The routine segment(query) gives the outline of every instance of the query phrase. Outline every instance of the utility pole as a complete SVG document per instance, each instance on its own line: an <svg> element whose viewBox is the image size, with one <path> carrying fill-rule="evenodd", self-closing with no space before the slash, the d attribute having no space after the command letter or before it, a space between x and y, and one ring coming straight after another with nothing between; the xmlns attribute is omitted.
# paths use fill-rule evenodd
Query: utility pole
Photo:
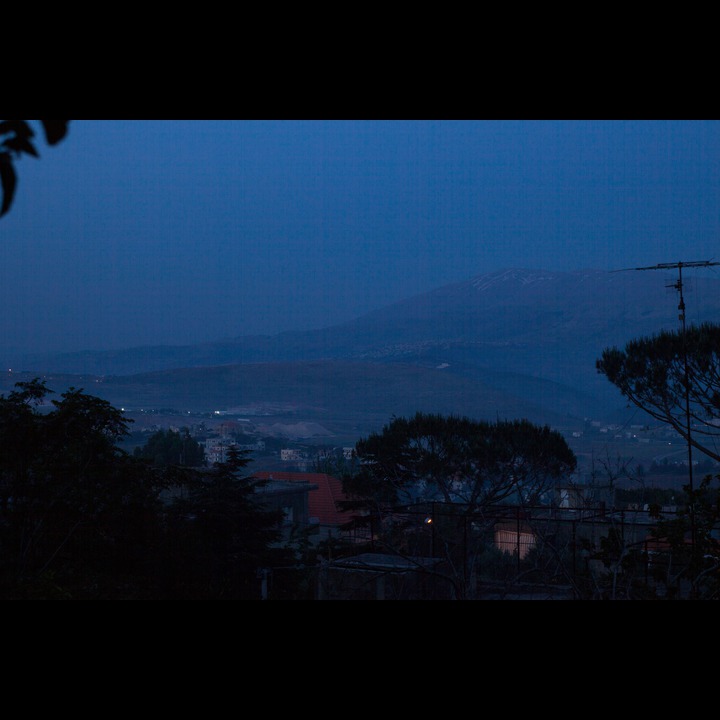
<svg viewBox="0 0 720 720"><path fill-rule="evenodd" d="M693 471L690 402L690 384L686 335L686 319L683 289L682 269L689 267L707 267L719 265L720 262L706 261L696 261L672 263L661 263L653 266L630 268L625 269L644 270L659 270L678 269L678 281L666 287L674 287L679 292L678 316L681 323L681 331L684 373L686 429L688 454L688 471L690 502L689 508L691 531L691 551L694 556L696 535L696 529L693 490Z"/></svg>

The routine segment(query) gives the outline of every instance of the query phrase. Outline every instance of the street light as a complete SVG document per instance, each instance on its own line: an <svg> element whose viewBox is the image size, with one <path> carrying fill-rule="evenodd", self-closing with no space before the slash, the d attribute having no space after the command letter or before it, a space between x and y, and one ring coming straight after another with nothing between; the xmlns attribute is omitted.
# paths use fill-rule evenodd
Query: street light
<svg viewBox="0 0 720 720"><path fill-rule="evenodd" d="M432 504L431 514L425 517L424 522L426 525L430 526L431 532L431 557L434 557L435 553L435 532L434 525L435 505L435 501Z"/></svg>

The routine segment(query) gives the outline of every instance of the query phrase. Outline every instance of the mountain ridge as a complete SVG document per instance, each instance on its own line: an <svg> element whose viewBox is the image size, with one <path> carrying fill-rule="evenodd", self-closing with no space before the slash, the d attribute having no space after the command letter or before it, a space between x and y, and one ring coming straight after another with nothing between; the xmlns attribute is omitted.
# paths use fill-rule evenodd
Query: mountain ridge
<svg viewBox="0 0 720 720"><path fill-rule="evenodd" d="M447 412L454 406L475 417L504 416L502 405L538 423L546 416L553 424L582 422L585 417L607 418L627 416L627 405L617 389L595 371L595 361L606 347L621 347L629 340L667 330L678 330L678 295L674 273L613 273L590 269L566 272L511 268L482 274L402 300L343 323L320 329L238 337L215 342L178 346L147 346L120 350L35 356L28 371L43 375L92 376L92 386L108 391L111 401L127 405L131 386L138 402L160 401L162 393L181 405L199 400L188 388L196 386L216 405L222 404L223 392L237 404L259 391L280 400L275 391L282 387L288 398L296 391L286 383L289 377L297 384L298 404L319 416L336 415L333 404L376 422L416 406L430 412L435 407ZM720 278L694 276L684 279L688 323L710 321L720 317ZM239 393L227 391L230 376L235 378Z"/></svg>
<svg viewBox="0 0 720 720"><path fill-rule="evenodd" d="M640 334L677 327L677 302L661 296L659 278L651 279L650 273L616 274L595 270L555 272L520 269L507 269L482 274L399 301L345 322L319 329L289 331L268 335L246 335L215 341L184 345L147 345L115 350L26 355L21 364L23 368L55 372L110 374L126 374L179 367L329 357L366 357L382 346L391 347L416 343L471 342L481 334L491 346L500 344L556 341L572 332L580 315L586 331L589 323L598 329L605 347L616 340L621 344ZM720 279L695 278L707 297L709 287L715 294L714 311L720 311L717 298ZM612 292L619 294L620 302L608 302ZM428 333L427 321L432 319L433 325Z"/></svg>

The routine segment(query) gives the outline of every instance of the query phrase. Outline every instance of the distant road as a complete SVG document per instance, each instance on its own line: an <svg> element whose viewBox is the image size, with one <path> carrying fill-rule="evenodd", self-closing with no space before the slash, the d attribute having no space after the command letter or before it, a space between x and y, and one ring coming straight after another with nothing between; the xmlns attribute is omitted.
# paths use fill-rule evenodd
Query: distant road
<svg viewBox="0 0 720 720"><path fill-rule="evenodd" d="M672 457L681 455L687 458L687 449L686 447L679 450L674 450L670 452L659 455L653 457L653 461L659 464L665 459L668 459Z"/></svg>

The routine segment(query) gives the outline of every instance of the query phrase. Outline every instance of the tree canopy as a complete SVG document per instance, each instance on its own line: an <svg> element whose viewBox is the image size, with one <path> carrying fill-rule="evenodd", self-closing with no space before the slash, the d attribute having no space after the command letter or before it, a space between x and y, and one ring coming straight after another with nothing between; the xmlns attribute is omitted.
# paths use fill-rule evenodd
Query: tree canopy
<svg viewBox="0 0 720 720"><path fill-rule="evenodd" d="M6 397L0 395L0 592L7 597L108 597L126 591L130 576L140 572L156 537L161 485L159 478L118 448L116 442L127 433L127 420L107 402L72 388L51 403L52 410L47 411L46 396L53 392L37 379L21 384Z"/></svg>
<svg viewBox="0 0 720 720"><path fill-rule="evenodd" d="M709 323L689 326L685 331L664 331L649 337L630 341L622 350L616 347L606 348L596 363L597 370L619 389L623 396L657 420L670 426L695 448L714 460L720 461L720 452L717 448L717 441L720 436L720 325ZM688 403L690 419L690 433L688 433Z"/></svg>
<svg viewBox="0 0 720 720"><path fill-rule="evenodd" d="M151 435L143 446L135 448L133 452L134 457L145 459L159 467L163 467L171 465L177 465L191 467L199 467L205 465L205 455L203 447L191 436L187 428L183 428L180 432L170 429L165 430L161 429Z"/></svg>
<svg viewBox="0 0 720 720"><path fill-rule="evenodd" d="M387 505L437 500L442 502L463 504L471 508L509 500L530 504L537 503L558 479L573 472L576 466L576 458L561 434L545 426L541 427L524 420L489 422L472 420L465 417L418 413L412 418L395 418L379 432L357 442L355 450L359 464L359 471L345 480L346 492L360 501Z"/></svg>
<svg viewBox="0 0 720 720"><path fill-rule="evenodd" d="M39 154L33 139L36 133L27 120L1 120L0 125L0 189L2 193L2 201L0 205L0 217L8 212L14 199L17 183L17 174L13 163L24 154L38 158ZM41 126L48 145L53 146L60 142L67 134L69 120L38 120Z"/></svg>
<svg viewBox="0 0 720 720"><path fill-rule="evenodd" d="M225 462L215 464L212 469L192 473L186 476L182 493L176 497L168 511L168 562L180 563L170 575L171 582L164 590L169 596L191 599L240 599L258 597L258 572L267 567L282 566L292 562L292 552L280 545L283 511L268 509L255 489L266 483L242 472L249 462L248 452L230 448Z"/></svg>
<svg viewBox="0 0 720 720"><path fill-rule="evenodd" d="M129 420L108 402L73 388L48 403L52 391L38 379L16 385L16 389L0 399L0 599L197 599L260 599L259 569L291 565L295 557L289 548L277 546L281 513L267 506L255 492L258 482L242 475L248 457L231 451L227 462L208 469L169 465L158 467L121 449L117 443L128 434ZM292 595L292 586L283 590Z"/></svg>
<svg viewBox="0 0 720 720"><path fill-rule="evenodd" d="M433 578L423 596L474 599L482 592L478 579L479 567L486 566L490 555L496 558L502 553L494 547L493 529L498 518L515 517L520 509L546 502L557 481L571 475L576 467L576 457L560 433L524 420L489 422L473 420L465 417L418 413L409 418L395 418L379 432L355 443L355 467L343 477L343 490L349 500L340 505L354 517L349 524L368 540L371 550L398 555L422 568L422 575Z"/></svg>

